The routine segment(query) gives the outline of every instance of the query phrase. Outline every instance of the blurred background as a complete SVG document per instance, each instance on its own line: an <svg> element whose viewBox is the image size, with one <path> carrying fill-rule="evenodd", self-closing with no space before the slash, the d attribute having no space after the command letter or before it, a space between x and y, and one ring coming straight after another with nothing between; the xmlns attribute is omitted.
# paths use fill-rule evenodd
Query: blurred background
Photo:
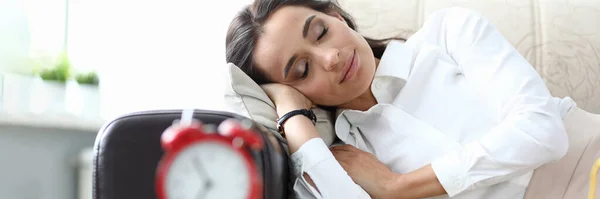
<svg viewBox="0 0 600 199"><path fill-rule="evenodd" d="M244 5L249 4L251 0L206 1L182 0L152 0L148 1L128 0L0 0L0 199L91 199L91 150L96 134L104 122L125 113L141 110L180 108L222 109L222 88L218 86L224 78L225 42L226 29L233 15Z"/></svg>

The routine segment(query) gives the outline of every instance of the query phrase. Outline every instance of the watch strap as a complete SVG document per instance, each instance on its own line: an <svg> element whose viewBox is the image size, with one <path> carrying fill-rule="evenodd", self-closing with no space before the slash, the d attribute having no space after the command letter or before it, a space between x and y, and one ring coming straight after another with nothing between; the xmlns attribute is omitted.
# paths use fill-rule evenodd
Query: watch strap
<svg viewBox="0 0 600 199"><path fill-rule="evenodd" d="M294 116L299 115L303 115L310 119L313 123L313 125L316 124L317 120L317 118L313 111L309 109L301 109L297 110L291 111L278 118L277 121L277 128L279 133L284 137L285 137L285 134L283 126L288 119Z"/></svg>

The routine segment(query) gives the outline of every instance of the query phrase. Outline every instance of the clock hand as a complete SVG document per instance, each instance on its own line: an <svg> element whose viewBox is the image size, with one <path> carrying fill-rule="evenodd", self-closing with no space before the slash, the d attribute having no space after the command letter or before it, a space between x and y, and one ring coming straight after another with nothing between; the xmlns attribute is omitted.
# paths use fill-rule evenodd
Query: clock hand
<svg viewBox="0 0 600 199"><path fill-rule="evenodd" d="M208 180L205 182L205 187L206 189L210 189L214 186L213 185L212 181Z"/></svg>
<svg viewBox="0 0 600 199"><path fill-rule="evenodd" d="M208 180L203 183L203 185L202 192L197 193L195 198L198 199L204 199L208 193L212 188L213 187L213 183L209 180Z"/></svg>
<svg viewBox="0 0 600 199"><path fill-rule="evenodd" d="M206 177L207 175L207 174L204 169L199 159L197 158L199 157L194 157L193 162L193 164L196 169L197 173L201 176Z"/></svg>
<svg viewBox="0 0 600 199"><path fill-rule="evenodd" d="M202 199L206 198L206 196L211 189L213 185L212 184L210 181L206 181L203 183L203 187L199 189L195 195L194 199Z"/></svg>
<svg viewBox="0 0 600 199"><path fill-rule="evenodd" d="M195 196L194 198L197 199L202 199L206 198L206 196L208 193L209 189L206 188L206 185L205 188L198 190L198 191Z"/></svg>
<svg viewBox="0 0 600 199"><path fill-rule="evenodd" d="M213 185L212 181L208 180L204 183L205 190L203 194L202 193L202 198L205 198L209 191L212 189Z"/></svg>
<svg viewBox="0 0 600 199"><path fill-rule="evenodd" d="M202 177L206 178L206 183L204 184L211 184L212 186L212 181L209 176L208 173L198 158L199 157L195 157L193 162L199 175L200 175L202 179Z"/></svg>

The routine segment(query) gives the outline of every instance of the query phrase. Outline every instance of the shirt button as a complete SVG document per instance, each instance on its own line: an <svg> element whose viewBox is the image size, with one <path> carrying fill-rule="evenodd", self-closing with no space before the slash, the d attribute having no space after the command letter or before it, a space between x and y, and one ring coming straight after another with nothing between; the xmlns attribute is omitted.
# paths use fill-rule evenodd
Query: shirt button
<svg viewBox="0 0 600 199"><path fill-rule="evenodd" d="M460 181L456 181L455 184L458 188L461 188L462 187L462 183Z"/></svg>

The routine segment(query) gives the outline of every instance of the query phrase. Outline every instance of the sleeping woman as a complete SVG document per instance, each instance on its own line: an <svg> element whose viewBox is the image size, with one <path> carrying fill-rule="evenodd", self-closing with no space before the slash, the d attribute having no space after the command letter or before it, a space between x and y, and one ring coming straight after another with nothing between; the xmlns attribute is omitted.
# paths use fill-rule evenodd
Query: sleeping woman
<svg viewBox="0 0 600 199"><path fill-rule="evenodd" d="M226 39L226 61L235 64L261 86L276 105L281 132L287 140L297 176L293 191L301 198L441 198L488 199L523 198L533 170L546 163L560 159L568 151L568 142L562 118L575 104L570 98L556 98L551 95L540 76L534 69L486 18L473 11L462 8L446 8L431 15L417 32L405 41L396 39L375 40L361 35L349 14L343 11L335 1L321 0L258 0L242 9L230 24ZM311 119L312 106L333 107L338 110L335 126L336 136L346 144L329 148L319 136Z"/></svg>

